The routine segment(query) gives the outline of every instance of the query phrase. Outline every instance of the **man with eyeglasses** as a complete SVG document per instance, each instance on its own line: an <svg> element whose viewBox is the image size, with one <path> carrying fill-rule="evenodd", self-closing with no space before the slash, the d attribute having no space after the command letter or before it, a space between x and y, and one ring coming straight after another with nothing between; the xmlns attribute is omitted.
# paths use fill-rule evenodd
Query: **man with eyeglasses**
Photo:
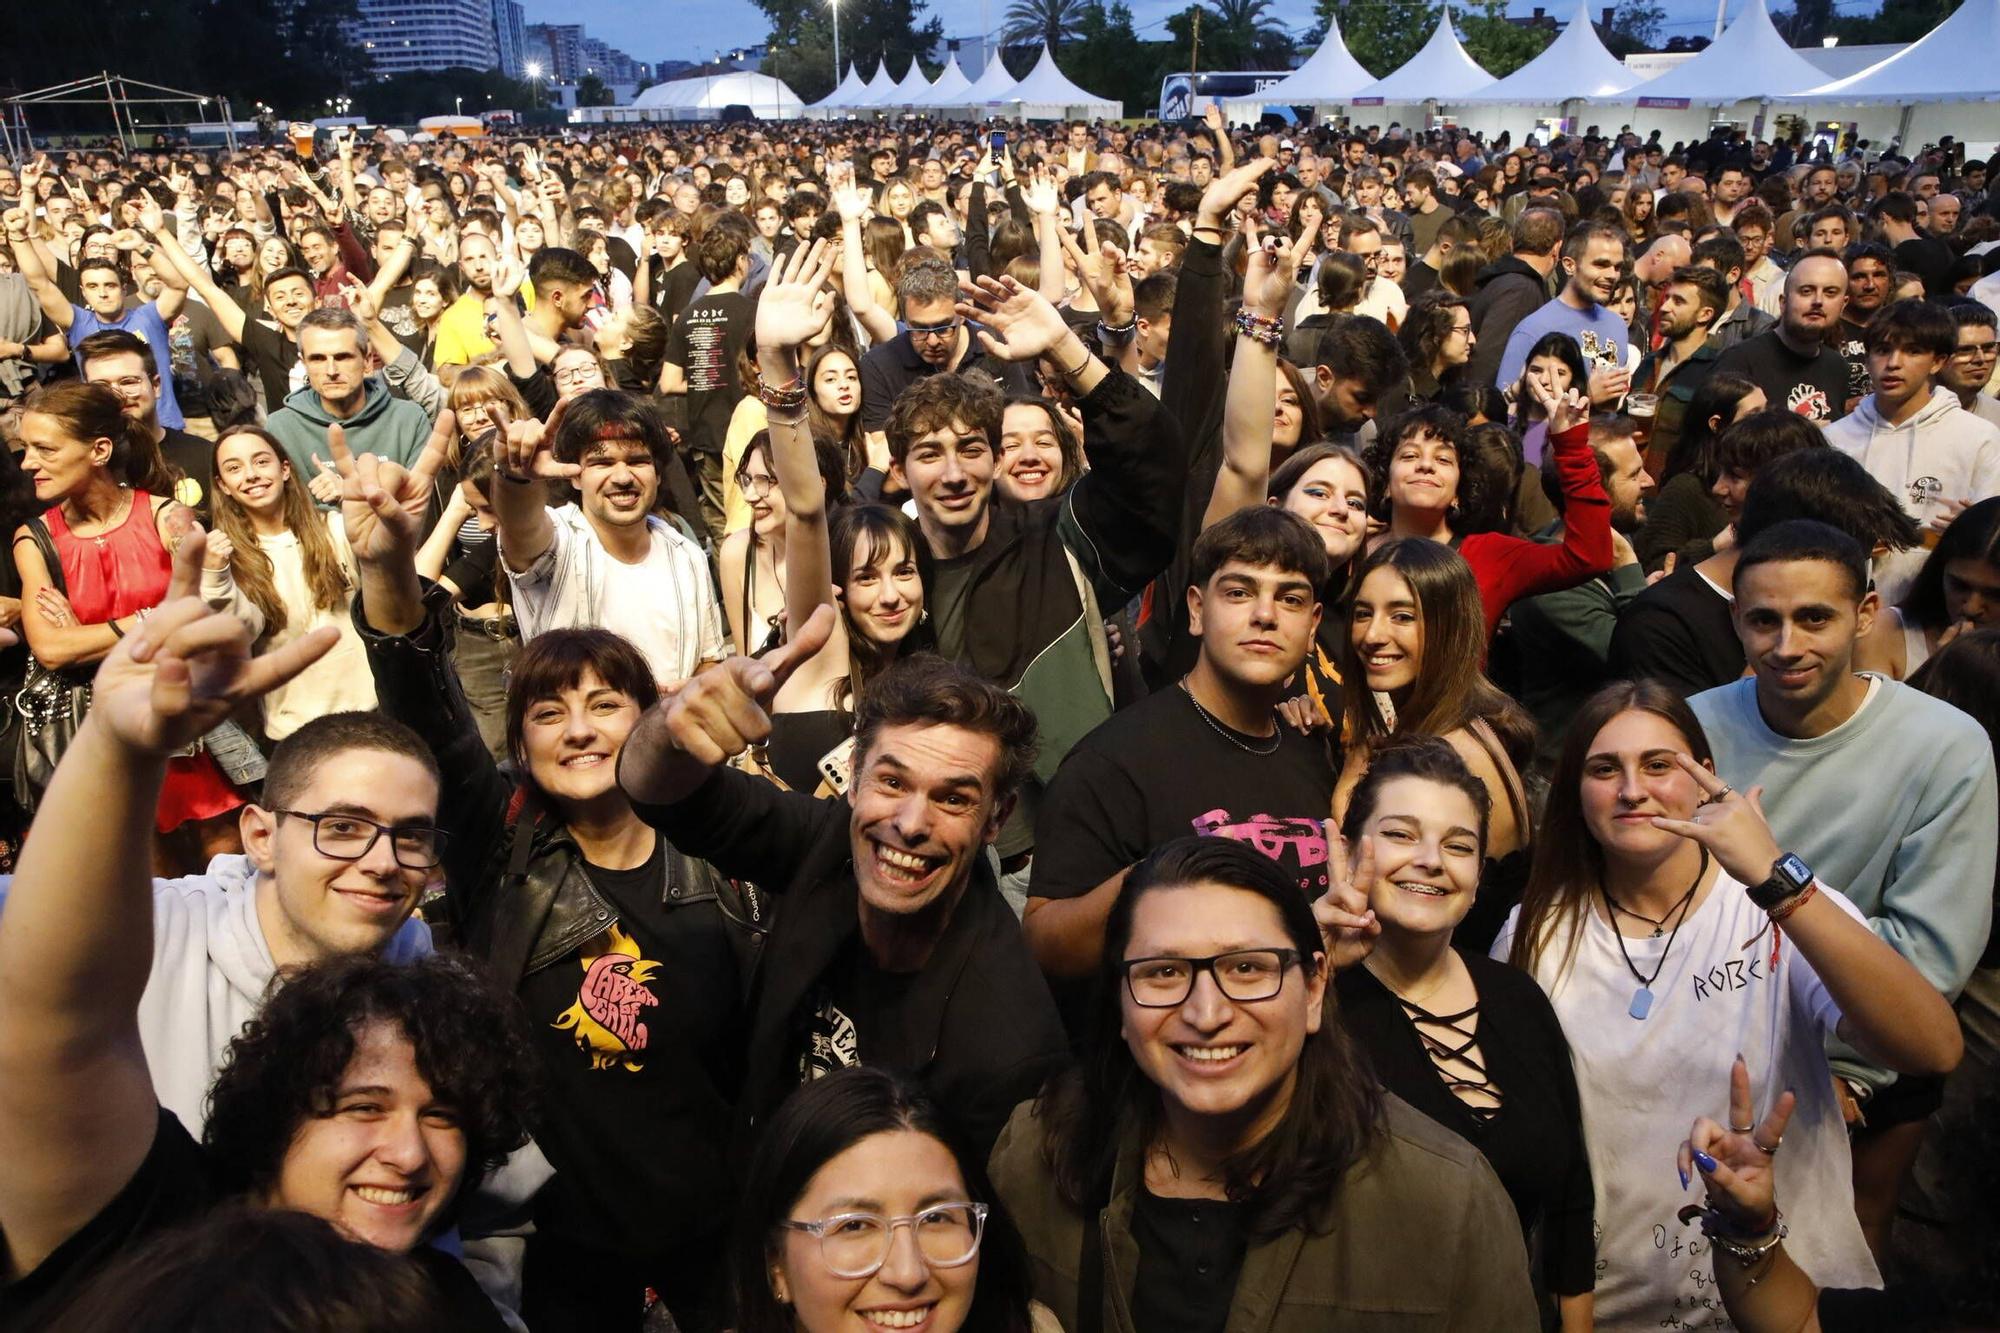
<svg viewBox="0 0 2000 1333"><path fill-rule="evenodd" d="M210 522L209 499L212 488L214 446L210 441L161 423L158 411L161 384L157 367L145 342L125 330L105 330L87 337L75 349L85 381L109 385L117 395L133 437L145 439L177 475L173 498L193 511L204 527Z"/></svg>
<svg viewBox="0 0 2000 1333"><path fill-rule="evenodd" d="M920 260L907 264L896 286L903 332L871 349L861 360L863 429L872 432L885 431L895 399L909 386L939 373L963 373L975 369L995 379L1007 393L1034 394L1030 364L1005 362L989 355L974 339L974 329L956 312L960 296L957 275L947 262Z"/></svg>
<svg viewBox="0 0 2000 1333"><path fill-rule="evenodd" d="M373 713L339 713L316 718L295 731L272 751L261 804L245 805L239 816L245 854L216 857L203 875L152 882L153 957L139 1009L140 1033L158 1102L198 1137L206 1118L205 1099L231 1039L259 1014L273 983L283 971L344 956L376 954L397 963L431 954L431 933L412 911L439 873L443 835L434 827L441 782L435 761L423 741L403 725ZM53 786L36 816L36 836L81 846L105 846L105 788L136 781L158 760L108 742L92 716L63 763L95 763L107 773L104 784ZM64 894L75 902L109 901L113 882L142 868L144 861L111 849L78 863L101 883L69 882ZM197 535L175 552L175 591L152 618L156 624L195 591L205 543ZM330 629L303 636L275 656L305 665L332 641ZM0 910L5 910L12 877L0 884Z"/></svg>
<svg viewBox="0 0 2000 1333"><path fill-rule="evenodd" d="M1996 342L1996 328L2000 326L2000 316L1984 305L1972 301L1951 306L1950 313L1957 327L1957 339L1953 353L1941 369L1940 382L1958 395L1962 408L1990 423L2000 426L2000 402L1985 390L2000 362L2000 342Z"/></svg>

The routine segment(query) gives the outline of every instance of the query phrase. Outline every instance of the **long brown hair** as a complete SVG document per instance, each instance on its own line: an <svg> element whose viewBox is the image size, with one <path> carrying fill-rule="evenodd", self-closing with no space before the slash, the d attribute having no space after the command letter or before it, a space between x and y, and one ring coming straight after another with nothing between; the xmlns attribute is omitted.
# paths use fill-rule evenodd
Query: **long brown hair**
<svg viewBox="0 0 2000 1333"><path fill-rule="evenodd" d="M1352 736L1372 740L1398 734L1448 735L1482 719L1492 726L1517 766L1526 764L1533 741L1533 725L1524 712L1486 678L1483 670L1486 642L1483 607L1474 575L1458 551L1425 538L1405 538L1386 541L1364 559L1353 584L1357 593L1370 572L1385 566L1399 573L1408 586L1422 626L1421 654L1415 679L1396 703L1396 722L1392 729L1366 684L1350 630L1337 637L1342 678L1356 683L1346 693L1345 724Z"/></svg>
<svg viewBox="0 0 2000 1333"><path fill-rule="evenodd" d="M298 541L304 574L314 608L336 614L347 608L353 584L340 560L324 519L319 514L304 485L291 470L283 447L269 431L257 426L237 426L224 432L214 446L216 473L220 473L219 452L224 443L240 436L252 436L269 446L283 467L283 523ZM262 548L253 520L242 505L219 486L214 489L211 507L216 526L235 547L229 563L238 590L265 615L267 637L279 635L289 626L289 613L275 586L273 564Z"/></svg>
<svg viewBox="0 0 2000 1333"><path fill-rule="evenodd" d="M115 481L166 499L173 499L175 478L166 468L159 452L145 440L143 449L134 447L141 442L124 417L121 399L107 385L70 379L41 387L28 394L23 410L54 418L72 440L87 442L102 438L112 442L107 470Z"/></svg>
<svg viewBox="0 0 2000 1333"><path fill-rule="evenodd" d="M1544 950L1560 933L1563 937L1562 965L1567 968L1589 912L1589 894L1600 882L1605 869L1603 852L1584 820L1580 795L1584 764L1599 733L1615 716L1632 711L1654 714L1680 732L1696 762L1710 764L1713 756L1700 722L1679 693L1650 678L1609 684L1585 702L1572 719L1552 777L1527 883L1524 887L1508 959L1513 965L1531 973Z"/></svg>
<svg viewBox="0 0 2000 1333"><path fill-rule="evenodd" d="M831 341L814 350L805 367L803 381L807 388L807 413L810 432L816 443L824 443L837 449L843 456L846 482L850 485L859 479L867 465L865 434L862 430L858 379L860 359L851 349L837 341ZM843 424L822 408L813 389L818 369L827 358L835 354L846 356L857 372L856 409Z"/></svg>

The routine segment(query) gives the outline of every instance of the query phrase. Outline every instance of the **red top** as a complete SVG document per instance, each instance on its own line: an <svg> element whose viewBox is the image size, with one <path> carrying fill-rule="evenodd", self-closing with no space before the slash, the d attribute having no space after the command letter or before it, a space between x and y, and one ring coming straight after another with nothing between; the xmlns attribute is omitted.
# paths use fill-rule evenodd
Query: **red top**
<svg viewBox="0 0 2000 1333"><path fill-rule="evenodd" d="M42 515L59 555L69 603L80 624L100 624L157 606L166 598L171 576L171 557L160 538L149 493L134 490L129 514L122 524L96 537L78 537L68 529L59 504Z"/></svg>
<svg viewBox="0 0 2000 1333"><path fill-rule="evenodd" d="M1560 544L1534 542L1495 531L1464 536L1457 549L1472 569L1481 596L1489 641L1510 605L1518 599L1573 587L1609 570L1612 562L1611 509L1595 454L1589 446L1587 421L1550 438L1563 494L1564 535Z"/></svg>

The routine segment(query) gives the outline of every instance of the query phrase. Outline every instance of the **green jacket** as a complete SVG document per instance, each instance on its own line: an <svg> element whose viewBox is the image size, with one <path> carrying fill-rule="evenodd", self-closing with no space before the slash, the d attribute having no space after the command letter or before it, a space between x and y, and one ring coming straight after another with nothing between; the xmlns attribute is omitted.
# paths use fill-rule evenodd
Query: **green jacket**
<svg viewBox="0 0 2000 1333"><path fill-rule="evenodd" d="M371 376L365 382L365 398L359 413L341 422L348 447L355 457L367 452L406 467L415 463L428 439L432 426L431 418L413 402L393 396L379 377ZM282 408L269 414L264 426L279 440L296 477L304 484L320 473L314 457L333 462L326 440L328 428L333 422L314 390L308 386L289 395Z"/></svg>
<svg viewBox="0 0 2000 1333"><path fill-rule="evenodd" d="M1225 1333L1343 1333L1393 1329L1398 1333L1531 1333L1541 1327L1516 1211L1493 1171L1476 1148L1387 1093L1383 1130L1370 1154L1344 1178L1326 1232L1295 1231L1250 1248L1244 1259ZM1043 1134L1033 1102L1018 1107L992 1152L991 1179L1028 1246L1036 1300L1051 1308L1065 1329L1075 1330L1084 1217L1059 1197L1043 1152ZM1140 1255L1131 1230L1135 1197L1143 1181L1141 1145L1133 1132L1123 1144L1102 1221L1103 1329L1108 1333L1138 1333L1130 1308Z"/></svg>

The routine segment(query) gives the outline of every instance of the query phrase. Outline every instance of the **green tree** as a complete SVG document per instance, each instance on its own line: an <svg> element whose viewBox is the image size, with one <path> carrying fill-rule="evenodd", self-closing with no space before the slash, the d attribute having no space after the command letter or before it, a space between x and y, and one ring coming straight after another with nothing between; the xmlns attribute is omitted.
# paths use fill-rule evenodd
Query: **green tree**
<svg viewBox="0 0 2000 1333"><path fill-rule="evenodd" d="M762 70L784 81L807 103L818 100L833 90L835 80L833 54L833 10L826 0L756 0L770 20L771 51ZM928 50L942 40L942 25L935 17L920 22L927 0L841 0L838 13L842 62L862 70L865 78L884 57L897 69L906 69L909 60Z"/></svg>
<svg viewBox="0 0 2000 1333"><path fill-rule="evenodd" d="M1831 18L1827 31L1851 43L1908 43L1921 39L1959 8L1955 0L1883 0L1880 10L1875 15Z"/></svg>
<svg viewBox="0 0 2000 1333"><path fill-rule="evenodd" d="M1654 0L1625 0L1615 10L1606 43L1612 54L1621 57L1636 53L1657 50L1663 39L1664 9Z"/></svg>
<svg viewBox="0 0 2000 1333"><path fill-rule="evenodd" d="M1507 17L1505 0L1484 0L1479 13L1468 13L1462 8L1455 23L1468 53L1479 65L1497 78L1504 77L1518 69L1543 51L1557 35L1555 27L1512 23Z"/></svg>
<svg viewBox="0 0 2000 1333"><path fill-rule="evenodd" d="M615 100L611 91L601 78L594 73L588 73L580 80L577 87L577 106L582 107L611 106Z"/></svg>
<svg viewBox="0 0 2000 1333"><path fill-rule="evenodd" d="M1135 33L1132 14L1126 0L1115 0L1108 7L1098 2L1087 5L1079 22L1076 36L1057 54L1057 65L1067 77L1090 92L1120 101L1128 115L1135 115L1156 104L1160 84L1173 59L1174 49L1168 42L1142 42Z"/></svg>
<svg viewBox="0 0 2000 1333"><path fill-rule="evenodd" d="M1088 0L1014 0L1006 12L1002 39L1009 44L1046 44L1059 51L1066 42L1079 35Z"/></svg>
<svg viewBox="0 0 2000 1333"><path fill-rule="evenodd" d="M1271 15L1272 0L1214 0L1214 39L1219 47L1226 45L1241 56L1230 62L1244 67L1267 69L1288 69L1296 48L1293 39ZM1204 43L1211 41L1209 27L1204 24Z"/></svg>
<svg viewBox="0 0 2000 1333"><path fill-rule="evenodd" d="M1347 46L1360 64L1380 78L1405 64L1428 41L1438 22L1439 6L1422 0L1341 0L1316 0L1315 15L1322 30L1331 19L1338 17Z"/></svg>

